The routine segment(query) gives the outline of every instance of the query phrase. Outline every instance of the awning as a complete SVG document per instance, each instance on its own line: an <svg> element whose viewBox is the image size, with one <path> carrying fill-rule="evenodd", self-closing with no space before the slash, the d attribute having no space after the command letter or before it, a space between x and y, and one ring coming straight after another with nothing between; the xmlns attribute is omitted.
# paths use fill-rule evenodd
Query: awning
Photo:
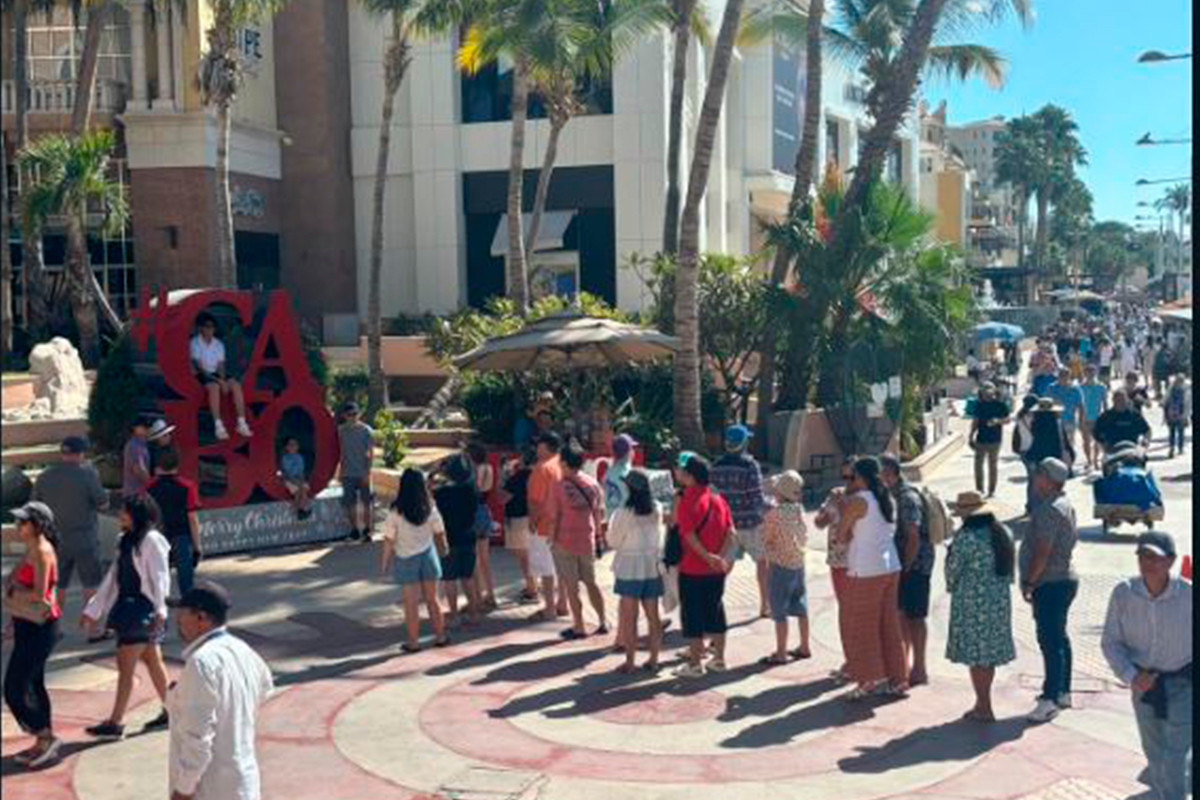
<svg viewBox="0 0 1200 800"><path fill-rule="evenodd" d="M543 213L536 246L533 248L534 252L561 249L565 232L576 213L575 209L565 211L547 211ZM507 255L509 243L507 214L501 214L491 245L491 256L496 257ZM522 214L523 231L528 235L531 214Z"/></svg>
<svg viewBox="0 0 1200 800"><path fill-rule="evenodd" d="M1176 308L1174 309L1162 309L1157 311L1158 316L1168 320L1189 324L1189 326L1192 322L1192 308Z"/></svg>

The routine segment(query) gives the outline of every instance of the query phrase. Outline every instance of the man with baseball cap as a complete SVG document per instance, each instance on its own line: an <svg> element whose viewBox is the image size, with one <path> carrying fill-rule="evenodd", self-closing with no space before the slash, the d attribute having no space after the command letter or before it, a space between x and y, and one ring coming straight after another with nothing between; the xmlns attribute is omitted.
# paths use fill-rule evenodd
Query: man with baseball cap
<svg viewBox="0 0 1200 800"><path fill-rule="evenodd" d="M755 561L760 603L760 617L769 618L768 566L762 541L764 516L766 505L761 468L757 461L748 453L748 446L753 434L746 426L738 424L727 427L724 437L725 454L714 463L711 472L711 486L725 498L732 513L738 543Z"/></svg>
<svg viewBox="0 0 1200 800"><path fill-rule="evenodd" d="M106 505L107 495L94 468L86 459L88 441L81 436L71 435L62 440L60 447L61 460L41 472L34 483L32 498L46 504L53 512L59 536L59 590L66 590L73 574L77 569L83 588L83 597L85 604L97 589L103 577L98 542L98 512Z"/></svg>
<svg viewBox="0 0 1200 800"><path fill-rule="evenodd" d="M1150 783L1160 800L1183 800L1191 784L1189 778L1192 744L1193 689L1192 680L1193 593L1191 583L1170 574L1176 558L1176 544L1168 533L1153 531L1139 535L1136 548L1139 575L1116 585L1110 598L1100 646L1116 677L1131 687L1134 711L1148 767Z"/></svg>
<svg viewBox="0 0 1200 800"><path fill-rule="evenodd" d="M183 652L184 669L169 695L170 725L169 774L171 800L260 800L260 778L254 746L258 708L274 688L271 673L263 659L242 640L230 633L225 626L231 604L226 589L211 581L198 581L192 589L167 603L178 610L177 624L180 635L187 646Z"/></svg>
<svg viewBox="0 0 1200 800"><path fill-rule="evenodd" d="M1019 558L1022 596L1032 605L1038 640L1044 663L1044 683L1035 708L1029 716L1030 722L1046 722L1054 718L1060 710L1071 707L1072 652L1067 622L1071 605L1078 591L1079 581L1072 564L1072 554L1078 539L1077 516L1063 490L1069 476L1069 467L1056 457L1041 460L1032 478L1034 498L1028 531L1021 543Z"/></svg>

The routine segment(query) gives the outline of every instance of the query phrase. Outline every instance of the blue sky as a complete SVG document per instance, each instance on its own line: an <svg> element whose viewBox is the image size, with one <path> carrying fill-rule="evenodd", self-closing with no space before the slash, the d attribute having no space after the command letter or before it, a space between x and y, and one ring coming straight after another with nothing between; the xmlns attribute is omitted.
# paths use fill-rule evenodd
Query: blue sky
<svg viewBox="0 0 1200 800"><path fill-rule="evenodd" d="M1000 114L1010 117L1033 112L1048 102L1068 108L1080 126L1080 136L1089 154L1089 165L1080 172L1093 194L1095 219L1128 221L1147 210L1135 207L1138 200L1157 200L1165 186L1134 187L1136 179L1174 178L1191 175L1191 145L1135 146L1134 142L1148 131L1157 139L1192 137L1192 61L1184 60L1150 64L1137 64L1138 55L1149 48L1169 53L1191 52L1192 13L1190 0L1035 0L1036 20L1027 31L1011 18L975 33L974 42L997 48L1009 61L1008 80L1002 89L992 90L980 79L957 85L940 80L927 82L924 89L931 106L946 98L949 124L959 124Z"/></svg>

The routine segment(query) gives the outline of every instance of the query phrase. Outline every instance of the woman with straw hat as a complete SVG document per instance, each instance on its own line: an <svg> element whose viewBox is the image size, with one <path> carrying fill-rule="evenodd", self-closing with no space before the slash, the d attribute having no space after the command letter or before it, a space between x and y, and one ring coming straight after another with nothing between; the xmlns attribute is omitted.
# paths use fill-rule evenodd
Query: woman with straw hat
<svg viewBox="0 0 1200 800"><path fill-rule="evenodd" d="M1014 578L1015 551L1011 534L997 519L995 507L978 492L962 492L951 505L954 515L963 519L963 526L953 539L945 564L947 589L952 599L946 657L950 662L968 665L976 699L975 706L963 715L964 719L991 723L996 719L991 704L991 689L996 667L1016 658L1012 630L1011 586Z"/></svg>
<svg viewBox="0 0 1200 800"><path fill-rule="evenodd" d="M764 514L763 544L768 571L768 594L771 616L775 624L776 648L774 653L759 660L761 664L769 666L787 664L792 658L805 659L810 657L808 607L805 574L805 550L807 542L807 531L801 504L804 482L799 473L789 469L770 481L770 489L778 502ZM799 645L795 650L788 651L788 617L796 617L798 626Z"/></svg>

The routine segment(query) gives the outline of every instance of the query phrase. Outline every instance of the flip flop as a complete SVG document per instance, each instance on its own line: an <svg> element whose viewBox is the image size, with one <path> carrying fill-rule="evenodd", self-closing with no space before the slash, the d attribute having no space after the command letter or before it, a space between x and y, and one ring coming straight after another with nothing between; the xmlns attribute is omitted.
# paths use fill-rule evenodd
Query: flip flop
<svg viewBox="0 0 1200 800"><path fill-rule="evenodd" d="M405 653L410 654L420 652L421 648L419 645L413 645L406 642L401 645L401 650Z"/></svg>
<svg viewBox="0 0 1200 800"><path fill-rule="evenodd" d="M616 667L614 671L620 674L631 674L635 672L637 668L633 664L623 663L617 667Z"/></svg>
<svg viewBox="0 0 1200 800"><path fill-rule="evenodd" d="M765 666L779 666L786 665L789 661L786 659L779 659L778 655L773 654L767 656L761 657L758 661L759 664Z"/></svg>
<svg viewBox="0 0 1200 800"><path fill-rule="evenodd" d="M796 648L789 651L789 654L793 659L800 660L808 659L812 657L811 651L806 651L801 648Z"/></svg>
<svg viewBox="0 0 1200 800"><path fill-rule="evenodd" d="M443 648L448 646L452 643L447 635L443 637L435 640L433 645L434 647Z"/></svg>
<svg viewBox="0 0 1200 800"><path fill-rule="evenodd" d="M581 633L574 630L575 629L568 628L560 633L560 637L568 641L572 641L587 638L588 634L585 632Z"/></svg>

